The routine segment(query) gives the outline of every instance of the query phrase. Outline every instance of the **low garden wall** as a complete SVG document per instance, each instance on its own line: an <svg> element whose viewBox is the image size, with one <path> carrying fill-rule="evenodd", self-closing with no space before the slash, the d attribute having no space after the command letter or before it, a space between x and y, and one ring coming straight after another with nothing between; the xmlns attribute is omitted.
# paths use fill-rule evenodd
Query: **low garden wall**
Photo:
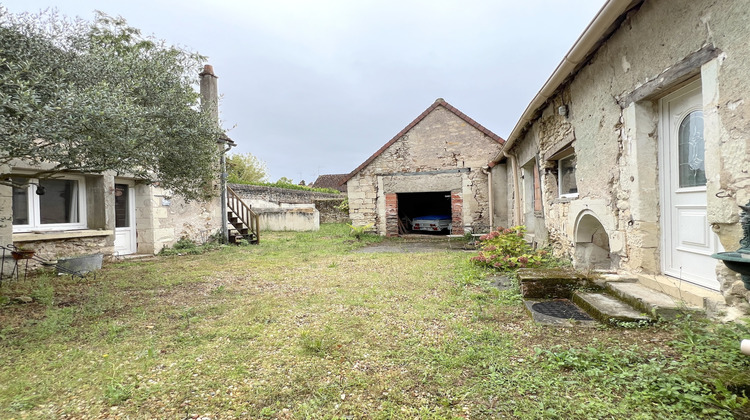
<svg viewBox="0 0 750 420"><path fill-rule="evenodd" d="M320 226L320 213L314 208L257 208L253 210L259 215L259 227L261 231L317 231Z"/></svg>
<svg viewBox="0 0 750 420"><path fill-rule="evenodd" d="M321 223L349 223L348 212L341 211L338 207L346 198L346 194L336 194L272 187L241 184L229 184L230 188L257 213L269 213L261 216L261 230L299 230L292 228L285 228L289 226L306 226L303 230L310 230L306 227L312 222L317 227ZM286 216L282 216L283 212L269 212L273 209L283 210L315 210L319 214L318 221L301 223L304 212L297 213L293 212ZM263 218L267 218L269 229L264 228Z"/></svg>

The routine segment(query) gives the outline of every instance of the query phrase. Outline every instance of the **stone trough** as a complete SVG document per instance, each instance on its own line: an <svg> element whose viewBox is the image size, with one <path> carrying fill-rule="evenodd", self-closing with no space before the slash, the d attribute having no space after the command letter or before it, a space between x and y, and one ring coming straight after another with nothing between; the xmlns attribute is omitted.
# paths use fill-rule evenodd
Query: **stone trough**
<svg viewBox="0 0 750 420"><path fill-rule="evenodd" d="M588 283L585 277L573 270L558 268L556 269L522 269L518 270L518 275L522 296L531 299L541 299L562 298L569 299L575 290L585 287Z"/></svg>
<svg viewBox="0 0 750 420"><path fill-rule="evenodd" d="M597 321L608 324L621 325L628 323L644 324L653 322L657 319L672 319L682 313L691 313L698 316L697 308L688 307L682 302L677 302L669 296L639 284L633 278L614 276L610 276L605 279L589 279L571 269L561 269L520 269L518 273L521 291L527 310L537 322L550 325L569 326L581 326L590 325ZM580 319L576 314L568 315L562 309L558 314L539 309L543 304L554 306L566 305L572 308L576 308L589 315L593 320Z"/></svg>

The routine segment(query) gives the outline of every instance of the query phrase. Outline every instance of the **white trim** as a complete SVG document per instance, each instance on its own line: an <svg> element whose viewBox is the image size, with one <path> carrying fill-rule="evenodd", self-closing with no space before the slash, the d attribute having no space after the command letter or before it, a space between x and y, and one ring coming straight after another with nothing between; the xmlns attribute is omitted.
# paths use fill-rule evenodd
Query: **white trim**
<svg viewBox="0 0 750 420"><path fill-rule="evenodd" d="M19 242L30 242L45 241L67 239L80 238L95 237L110 236L114 235L114 230L104 230L82 229L80 230L52 231L45 232L21 233L15 233L11 236L14 243Z"/></svg>
<svg viewBox="0 0 750 420"><path fill-rule="evenodd" d="M12 229L14 233L19 233L37 231L53 231L83 229L87 228L86 184L84 176L70 175L64 175L57 177L51 179L56 180L67 180L76 181L77 185L77 200L78 206L77 210L78 214L77 216L78 222L72 223L41 223L41 219L40 196L35 193L37 184L41 181L36 178L29 178L30 183L27 187L28 207L28 217L29 223L22 225L13 225ZM12 174L12 176L25 177L22 173Z"/></svg>
<svg viewBox="0 0 750 420"><path fill-rule="evenodd" d="M128 222L129 226L125 227L115 227L115 252L120 255L126 255L136 253L137 249L135 196L135 185L134 181L130 180L115 179L114 184L126 185L128 190L128 203L127 201L129 221ZM116 219L117 206L114 209Z"/></svg>
<svg viewBox="0 0 750 420"><path fill-rule="evenodd" d="M575 153L571 152L570 154L564 156L557 159L557 166L558 174L557 178L558 198L576 198L580 195L578 192L574 193L562 193L562 174L561 165L562 161L571 158L575 158ZM578 188L577 184L577 180L574 175L574 179L576 182L576 189Z"/></svg>
<svg viewBox="0 0 750 420"><path fill-rule="evenodd" d="M658 163L659 175L660 225L661 233L660 241L661 251L660 264L662 273L718 292L720 285L713 270L707 269L709 263L715 266L715 260L711 259L710 255L721 250L721 244L707 223L707 196L706 203L681 203L676 197L689 198L688 194L708 194L706 185L679 188L674 185L679 183L679 170L678 147L675 137L673 120L680 121L695 110L703 110L702 100L698 105L685 104L683 109L678 108L679 114L673 114L672 103L687 97L702 95L702 79L696 79L660 99L658 104L659 118ZM673 213L674 208L703 210L707 224L693 227L705 228L706 243L691 247L680 243L680 232L676 225L678 216Z"/></svg>

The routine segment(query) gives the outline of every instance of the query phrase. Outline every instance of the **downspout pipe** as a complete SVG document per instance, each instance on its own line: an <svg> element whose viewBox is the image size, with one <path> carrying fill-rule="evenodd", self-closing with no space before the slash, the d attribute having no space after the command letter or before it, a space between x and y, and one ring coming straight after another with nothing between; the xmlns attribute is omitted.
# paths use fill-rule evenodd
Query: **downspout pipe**
<svg viewBox="0 0 750 420"><path fill-rule="evenodd" d="M516 155L513 153L508 153L504 148L502 152L506 158L510 159L512 168L513 176L514 205L514 224L519 225L521 224L521 212L520 193L518 161Z"/></svg>
<svg viewBox="0 0 750 420"><path fill-rule="evenodd" d="M486 174L488 178L488 190L489 212L489 230L492 231L494 226L494 206L493 191L492 174L490 166L485 166L481 168L482 173Z"/></svg>
<svg viewBox="0 0 750 420"><path fill-rule="evenodd" d="M226 154L234 145L226 139L223 138L218 140L222 145L222 150L220 158L220 166L221 174L220 178L221 210L222 214L221 219L222 239L225 244L229 242L228 231L227 197L227 179L228 175L226 167Z"/></svg>
<svg viewBox="0 0 750 420"><path fill-rule="evenodd" d="M526 108L505 142L501 153L494 161L499 161L501 155L511 160L513 175L514 205L514 223L521 224L521 217L519 175L518 161L516 155L506 151L511 149L527 127L532 123L534 116L547 102L555 93L559 87L593 51L613 23L623 14L642 0L607 0L594 18L574 44L542 87Z"/></svg>
<svg viewBox="0 0 750 420"><path fill-rule="evenodd" d="M607 32L608 28L624 13L641 0L607 0L597 14L577 40L536 95L529 104L516 124L504 145L504 149L510 149L521 135L524 130L532 121L534 114L554 95L558 88L588 56Z"/></svg>

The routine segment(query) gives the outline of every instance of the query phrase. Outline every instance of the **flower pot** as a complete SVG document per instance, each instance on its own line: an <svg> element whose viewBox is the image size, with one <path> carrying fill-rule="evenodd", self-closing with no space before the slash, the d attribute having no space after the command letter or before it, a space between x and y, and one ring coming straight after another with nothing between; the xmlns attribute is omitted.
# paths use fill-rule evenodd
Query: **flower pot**
<svg viewBox="0 0 750 420"><path fill-rule="evenodd" d="M34 250L13 250L15 251L11 251L11 254L14 259L17 260L31 259L34 256L35 252Z"/></svg>

